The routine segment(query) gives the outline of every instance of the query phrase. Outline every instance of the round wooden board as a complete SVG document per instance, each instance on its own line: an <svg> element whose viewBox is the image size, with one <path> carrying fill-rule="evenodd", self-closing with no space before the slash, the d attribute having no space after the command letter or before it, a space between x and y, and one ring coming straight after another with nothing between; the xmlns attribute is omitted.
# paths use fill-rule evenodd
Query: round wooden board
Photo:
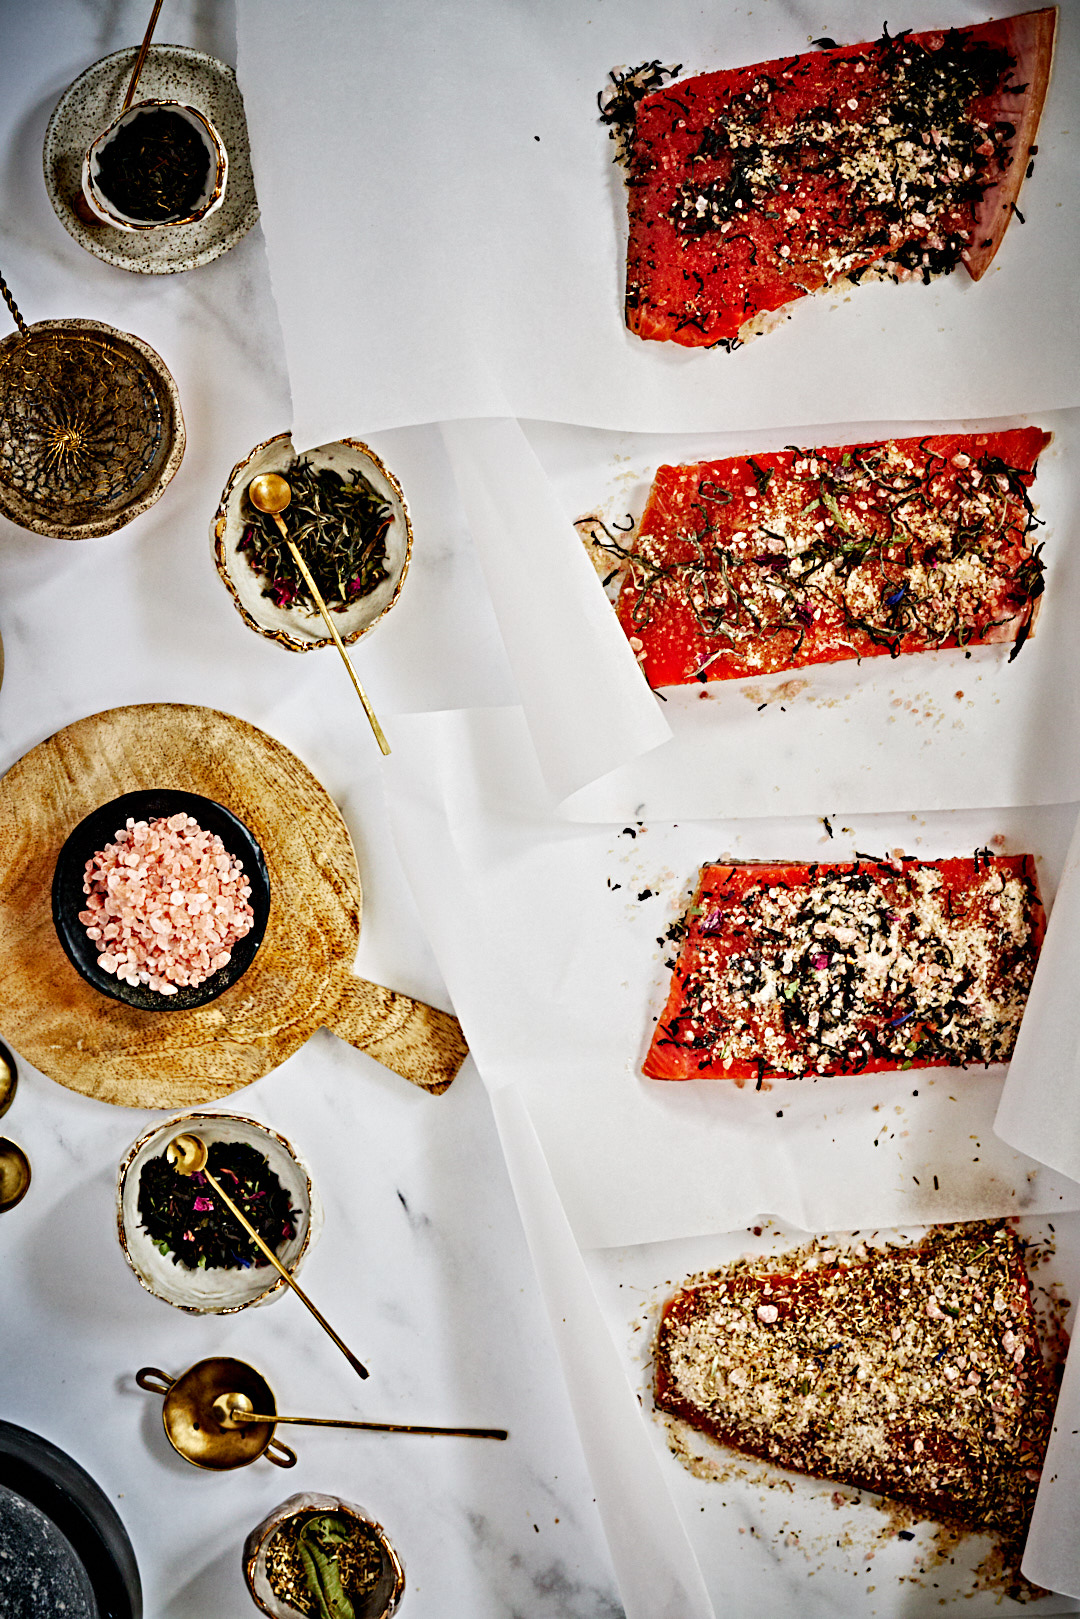
<svg viewBox="0 0 1080 1619"><path fill-rule="evenodd" d="M445 1090L466 1052L456 1019L352 976L361 922L361 888L350 835L333 801L302 763L281 744L241 719L217 711L188 705L156 704L113 709L77 722L30 750L0 782L0 973L3 1029L11 1044L44 1073L73 1090L124 1106L177 1108L213 1101L247 1085L289 1057L316 1028L325 1025L431 1091ZM53 870L60 847L75 824L99 805L130 790L171 787L201 793L227 807L247 825L263 849L271 880L271 907L265 937L251 967L237 983L208 1005L176 1013L139 1011L102 996L81 978L63 952L52 924L50 896Z"/></svg>

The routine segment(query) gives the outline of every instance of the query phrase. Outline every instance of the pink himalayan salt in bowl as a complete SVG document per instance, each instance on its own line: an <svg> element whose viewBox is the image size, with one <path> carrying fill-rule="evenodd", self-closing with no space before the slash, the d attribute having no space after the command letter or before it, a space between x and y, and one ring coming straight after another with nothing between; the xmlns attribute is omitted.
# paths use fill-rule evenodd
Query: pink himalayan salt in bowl
<svg viewBox="0 0 1080 1619"><path fill-rule="evenodd" d="M101 993L144 1011L178 1011L207 1003L232 985L252 963L265 931L270 909L270 883L261 850L248 828L224 806L192 793L162 788L127 794L93 811L69 834L57 859L52 892L53 921L66 955L82 976Z"/></svg>
<svg viewBox="0 0 1080 1619"><path fill-rule="evenodd" d="M203 829L195 818L180 810L171 816L137 821L130 815L113 840L86 862L83 887L89 901L78 917L98 949L98 967L134 986L141 983L166 996L175 995L180 987L196 987L231 960L231 947L251 930L254 918L242 862L228 852L219 836Z"/></svg>

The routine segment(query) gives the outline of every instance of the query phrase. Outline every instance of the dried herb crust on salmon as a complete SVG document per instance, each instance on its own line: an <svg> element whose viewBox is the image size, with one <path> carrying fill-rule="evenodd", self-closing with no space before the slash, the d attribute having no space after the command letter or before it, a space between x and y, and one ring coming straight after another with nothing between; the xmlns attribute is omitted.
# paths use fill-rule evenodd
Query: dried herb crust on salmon
<svg viewBox="0 0 1080 1619"><path fill-rule="evenodd" d="M665 1009L654 1032L642 1072L656 1079L731 1078L737 1085L918 1067L961 1066L1007 1061L1012 1054L1046 927L1031 855L998 855L982 849L971 856L924 862L910 860L799 864L717 864L704 866L687 919Z"/></svg>
<svg viewBox="0 0 1080 1619"><path fill-rule="evenodd" d="M1020 1241L1004 1223L938 1227L916 1246L839 1253L820 1244L810 1254L765 1256L721 1270L680 1290L664 1307L656 1341L655 1404L726 1446L796 1472L883 1495L939 1522L1021 1538L1031 1514L1052 1420L1054 1383L1045 1366Z"/></svg>
<svg viewBox="0 0 1080 1619"><path fill-rule="evenodd" d="M947 273L961 263L977 281L1001 244L1031 157L1050 74L1057 8L1049 8L965 28L900 34L680 80L630 102L626 322L638 336L693 346L736 345L753 331L756 319L843 278L856 281L872 266L899 279Z"/></svg>
<svg viewBox="0 0 1080 1619"><path fill-rule="evenodd" d="M1041 548L1032 538L1040 524L1029 493L1039 456L1052 438L1037 426L992 433L931 435L866 444L799 449L658 469L630 554L618 548L627 568L616 611L652 687L746 677L821 662L1012 642L1014 657L1032 631L1045 580Z"/></svg>

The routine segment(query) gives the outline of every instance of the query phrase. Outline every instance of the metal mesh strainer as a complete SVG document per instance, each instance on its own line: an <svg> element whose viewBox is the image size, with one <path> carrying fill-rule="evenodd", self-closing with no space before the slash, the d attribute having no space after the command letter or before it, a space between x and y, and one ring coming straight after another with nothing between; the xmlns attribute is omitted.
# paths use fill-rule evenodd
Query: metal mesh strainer
<svg viewBox="0 0 1080 1619"><path fill-rule="evenodd" d="M155 352L135 337L97 322L80 320L48 321L26 326L1 276L0 290L20 330L0 343L0 511L25 528L55 537L78 539L114 532L154 503L174 474L184 453L185 433L175 381Z"/></svg>

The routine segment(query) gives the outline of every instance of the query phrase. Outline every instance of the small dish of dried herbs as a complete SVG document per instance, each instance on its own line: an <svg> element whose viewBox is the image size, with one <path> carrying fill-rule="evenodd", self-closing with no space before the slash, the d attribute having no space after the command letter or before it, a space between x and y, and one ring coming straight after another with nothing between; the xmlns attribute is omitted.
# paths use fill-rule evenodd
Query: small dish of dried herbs
<svg viewBox="0 0 1080 1619"><path fill-rule="evenodd" d="M288 532L306 561L346 644L365 634L395 604L405 579L411 551L411 527L399 484L374 451L358 441L347 439L296 455L289 435L283 434L259 446L233 470L211 529L215 565L248 627L297 652L332 644L305 582L273 519L254 510L246 494L249 483L262 473L279 472L289 483L293 497L283 516Z"/></svg>
<svg viewBox="0 0 1080 1619"><path fill-rule="evenodd" d="M165 1147L181 1129L199 1134L209 1145L208 1167L290 1271L295 1272L321 1227L321 1214L309 1172L289 1142L262 1124L235 1114L199 1112L173 1118L145 1133L130 1149L120 1167L118 1186L118 1230L125 1257L144 1287L167 1302L190 1313L227 1313L270 1298L285 1286L202 1175L180 1176L168 1161Z"/></svg>
<svg viewBox="0 0 1080 1619"><path fill-rule="evenodd" d="M201 1173L182 1174L171 1164L165 1150L143 1164L137 1193L140 1224L161 1251L189 1269L264 1266L270 1264ZM296 1235L297 1215L286 1192L262 1153L248 1143L214 1141L209 1144L207 1166L274 1253Z"/></svg>
<svg viewBox="0 0 1080 1619"><path fill-rule="evenodd" d="M300 1493L282 1504L249 1535L244 1550L244 1572L254 1601L271 1619L295 1619L309 1615L314 1619L388 1619L400 1602L405 1583L403 1565L381 1527L360 1508L337 1497Z"/></svg>

